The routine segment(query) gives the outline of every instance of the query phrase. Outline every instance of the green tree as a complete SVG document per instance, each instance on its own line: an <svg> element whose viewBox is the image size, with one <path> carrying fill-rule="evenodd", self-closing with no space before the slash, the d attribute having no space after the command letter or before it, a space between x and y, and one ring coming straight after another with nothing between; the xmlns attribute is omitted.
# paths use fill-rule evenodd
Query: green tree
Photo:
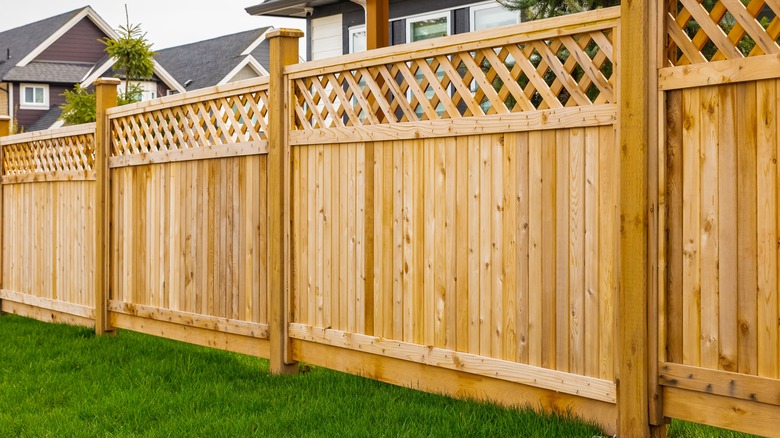
<svg viewBox="0 0 780 438"><path fill-rule="evenodd" d="M114 66L115 69L122 73L126 81L126 88L124 94L124 101L139 101L141 97L141 91L140 85L133 82L150 78L154 73L154 57L156 53L152 50L151 45L146 38L146 34L141 31L140 25L131 25L128 20L127 26L119 26L119 39L106 38L102 41L106 46L105 50L108 55L117 60Z"/></svg>
<svg viewBox="0 0 780 438"><path fill-rule="evenodd" d="M107 37L100 41L105 45L105 52L117 61L113 67L126 80L125 90L118 95L118 105L123 105L141 100L143 90L138 82L152 77L154 73L154 59L155 53L146 38L146 34L141 31L140 25L131 25L128 18L127 24L118 28L119 37L115 39ZM61 106L62 112L61 118L69 125L94 122L96 118L96 98L94 93L77 84L72 91L67 89L63 95L65 99L65 104Z"/></svg>
<svg viewBox="0 0 780 438"><path fill-rule="evenodd" d="M615 6L620 4L620 0L497 0L497 2L506 8L513 11L520 11L523 13L525 20L530 20L546 18L591 10L601 8Z"/></svg>
<svg viewBox="0 0 780 438"><path fill-rule="evenodd" d="M62 112L61 118L69 125L94 122L96 119L96 97L94 92L90 92L79 84L75 84L73 91L67 90L63 93L65 100L65 104L61 106Z"/></svg>

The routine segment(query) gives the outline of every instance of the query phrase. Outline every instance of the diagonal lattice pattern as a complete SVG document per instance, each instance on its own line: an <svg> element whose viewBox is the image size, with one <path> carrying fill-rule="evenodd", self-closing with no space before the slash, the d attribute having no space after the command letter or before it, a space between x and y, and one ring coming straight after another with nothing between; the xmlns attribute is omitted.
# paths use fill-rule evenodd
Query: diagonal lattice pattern
<svg viewBox="0 0 780 438"><path fill-rule="evenodd" d="M597 30L532 41L512 42L502 41L501 45L487 45L460 52L430 51L415 59L315 74L293 75L295 128L299 130L449 119L593 105L615 102L612 67L614 62L613 46L614 28Z"/></svg>
<svg viewBox="0 0 780 438"><path fill-rule="evenodd" d="M94 133L73 135L60 137L39 139L3 145L3 175L18 175L38 173L48 173L64 171L84 171L93 169L94 161Z"/></svg>
<svg viewBox="0 0 780 438"><path fill-rule="evenodd" d="M780 53L780 3L776 0L749 0L744 3L738 0L672 0L667 3L666 31L668 35L667 46L667 57L671 66L677 66Z"/></svg>
<svg viewBox="0 0 780 438"><path fill-rule="evenodd" d="M262 140L266 140L268 91L267 87L240 91L233 95L194 101L147 111L118 117L111 119L112 138L112 155L117 156L168 151Z"/></svg>

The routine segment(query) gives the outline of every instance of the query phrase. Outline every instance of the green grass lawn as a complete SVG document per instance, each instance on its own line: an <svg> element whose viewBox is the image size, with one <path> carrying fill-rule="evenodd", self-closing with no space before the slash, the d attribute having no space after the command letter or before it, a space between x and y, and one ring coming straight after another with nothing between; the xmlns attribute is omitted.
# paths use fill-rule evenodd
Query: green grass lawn
<svg viewBox="0 0 780 438"><path fill-rule="evenodd" d="M554 416L544 416L528 411L505 409L489 404L457 400L398 387L320 368L307 368L307 372L285 377L270 376L266 360L180 343L125 331L116 336L96 338L89 329L48 324L9 315L0 317L0 436L260 436L456 436L593 437L601 434L595 426ZM686 437L735 436L685 423L675 423L671 436Z"/></svg>
<svg viewBox="0 0 780 438"><path fill-rule="evenodd" d="M95 337L89 329L46 324L6 314L0 320L0 436L247 436L488 436L591 437L600 433L595 426L481 403L461 401L398 387L320 368L288 377L270 376L266 360L190 345L125 331L114 337Z"/></svg>

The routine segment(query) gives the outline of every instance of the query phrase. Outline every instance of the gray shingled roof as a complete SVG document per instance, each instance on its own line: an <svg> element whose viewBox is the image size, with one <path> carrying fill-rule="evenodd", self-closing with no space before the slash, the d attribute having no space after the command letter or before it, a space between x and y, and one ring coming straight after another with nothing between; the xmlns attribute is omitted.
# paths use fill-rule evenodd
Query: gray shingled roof
<svg viewBox="0 0 780 438"><path fill-rule="evenodd" d="M58 107L55 106L50 108L40 119L33 124L26 127L26 132L31 132L50 129L59 118L62 114L62 110Z"/></svg>
<svg viewBox="0 0 780 438"><path fill-rule="evenodd" d="M240 55L269 28L267 27L166 49L160 50L155 58L157 62L171 74L182 85L189 80L193 82L185 88L191 90L216 85L241 62L246 58ZM264 68L268 69L270 54L270 46L267 40L261 43L251 54Z"/></svg>
<svg viewBox="0 0 780 438"><path fill-rule="evenodd" d="M93 68L93 64L52 62L33 62L23 67L14 67L4 76L4 80L20 82L22 81L37 82L62 83L76 83L81 82L84 78Z"/></svg>
<svg viewBox="0 0 780 438"><path fill-rule="evenodd" d="M0 32L0 62L0 78L4 78L9 72L19 61L30 53L71 19L85 8L75 10L26 25L12 29ZM10 51L11 60L7 60L7 55Z"/></svg>

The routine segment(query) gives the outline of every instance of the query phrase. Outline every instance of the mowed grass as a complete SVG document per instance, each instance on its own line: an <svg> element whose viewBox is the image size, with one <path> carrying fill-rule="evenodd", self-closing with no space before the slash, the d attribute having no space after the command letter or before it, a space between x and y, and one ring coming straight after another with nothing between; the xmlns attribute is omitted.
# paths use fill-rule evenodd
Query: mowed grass
<svg viewBox="0 0 780 438"><path fill-rule="evenodd" d="M331 437L335 436L508 437L596 437L604 435L595 426L560 416L540 415L530 410L505 409L491 404L458 400L398 387L325 369L304 367L306 371L293 376L271 376L265 360L181 343L125 331L111 337L97 337L88 329L39 322L11 315L0 316L0 437L23 436L174 436L258 436ZM748 437L741 434L675 420L668 431L671 438Z"/></svg>
<svg viewBox="0 0 780 438"><path fill-rule="evenodd" d="M756 436L712 427L683 421L674 420L667 431L670 438L751 438Z"/></svg>
<svg viewBox="0 0 780 438"><path fill-rule="evenodd" d="M113 337L96 337L87 329L49 324L9 315L0 317L0 437L20 436L243 436L383 436L592 437L602 435L596 426L555 416L542 416L528 410L507 409L484 403L455 400L319 368L293 376L271 376L265 360L180 343L125 331Z"/></svg>

